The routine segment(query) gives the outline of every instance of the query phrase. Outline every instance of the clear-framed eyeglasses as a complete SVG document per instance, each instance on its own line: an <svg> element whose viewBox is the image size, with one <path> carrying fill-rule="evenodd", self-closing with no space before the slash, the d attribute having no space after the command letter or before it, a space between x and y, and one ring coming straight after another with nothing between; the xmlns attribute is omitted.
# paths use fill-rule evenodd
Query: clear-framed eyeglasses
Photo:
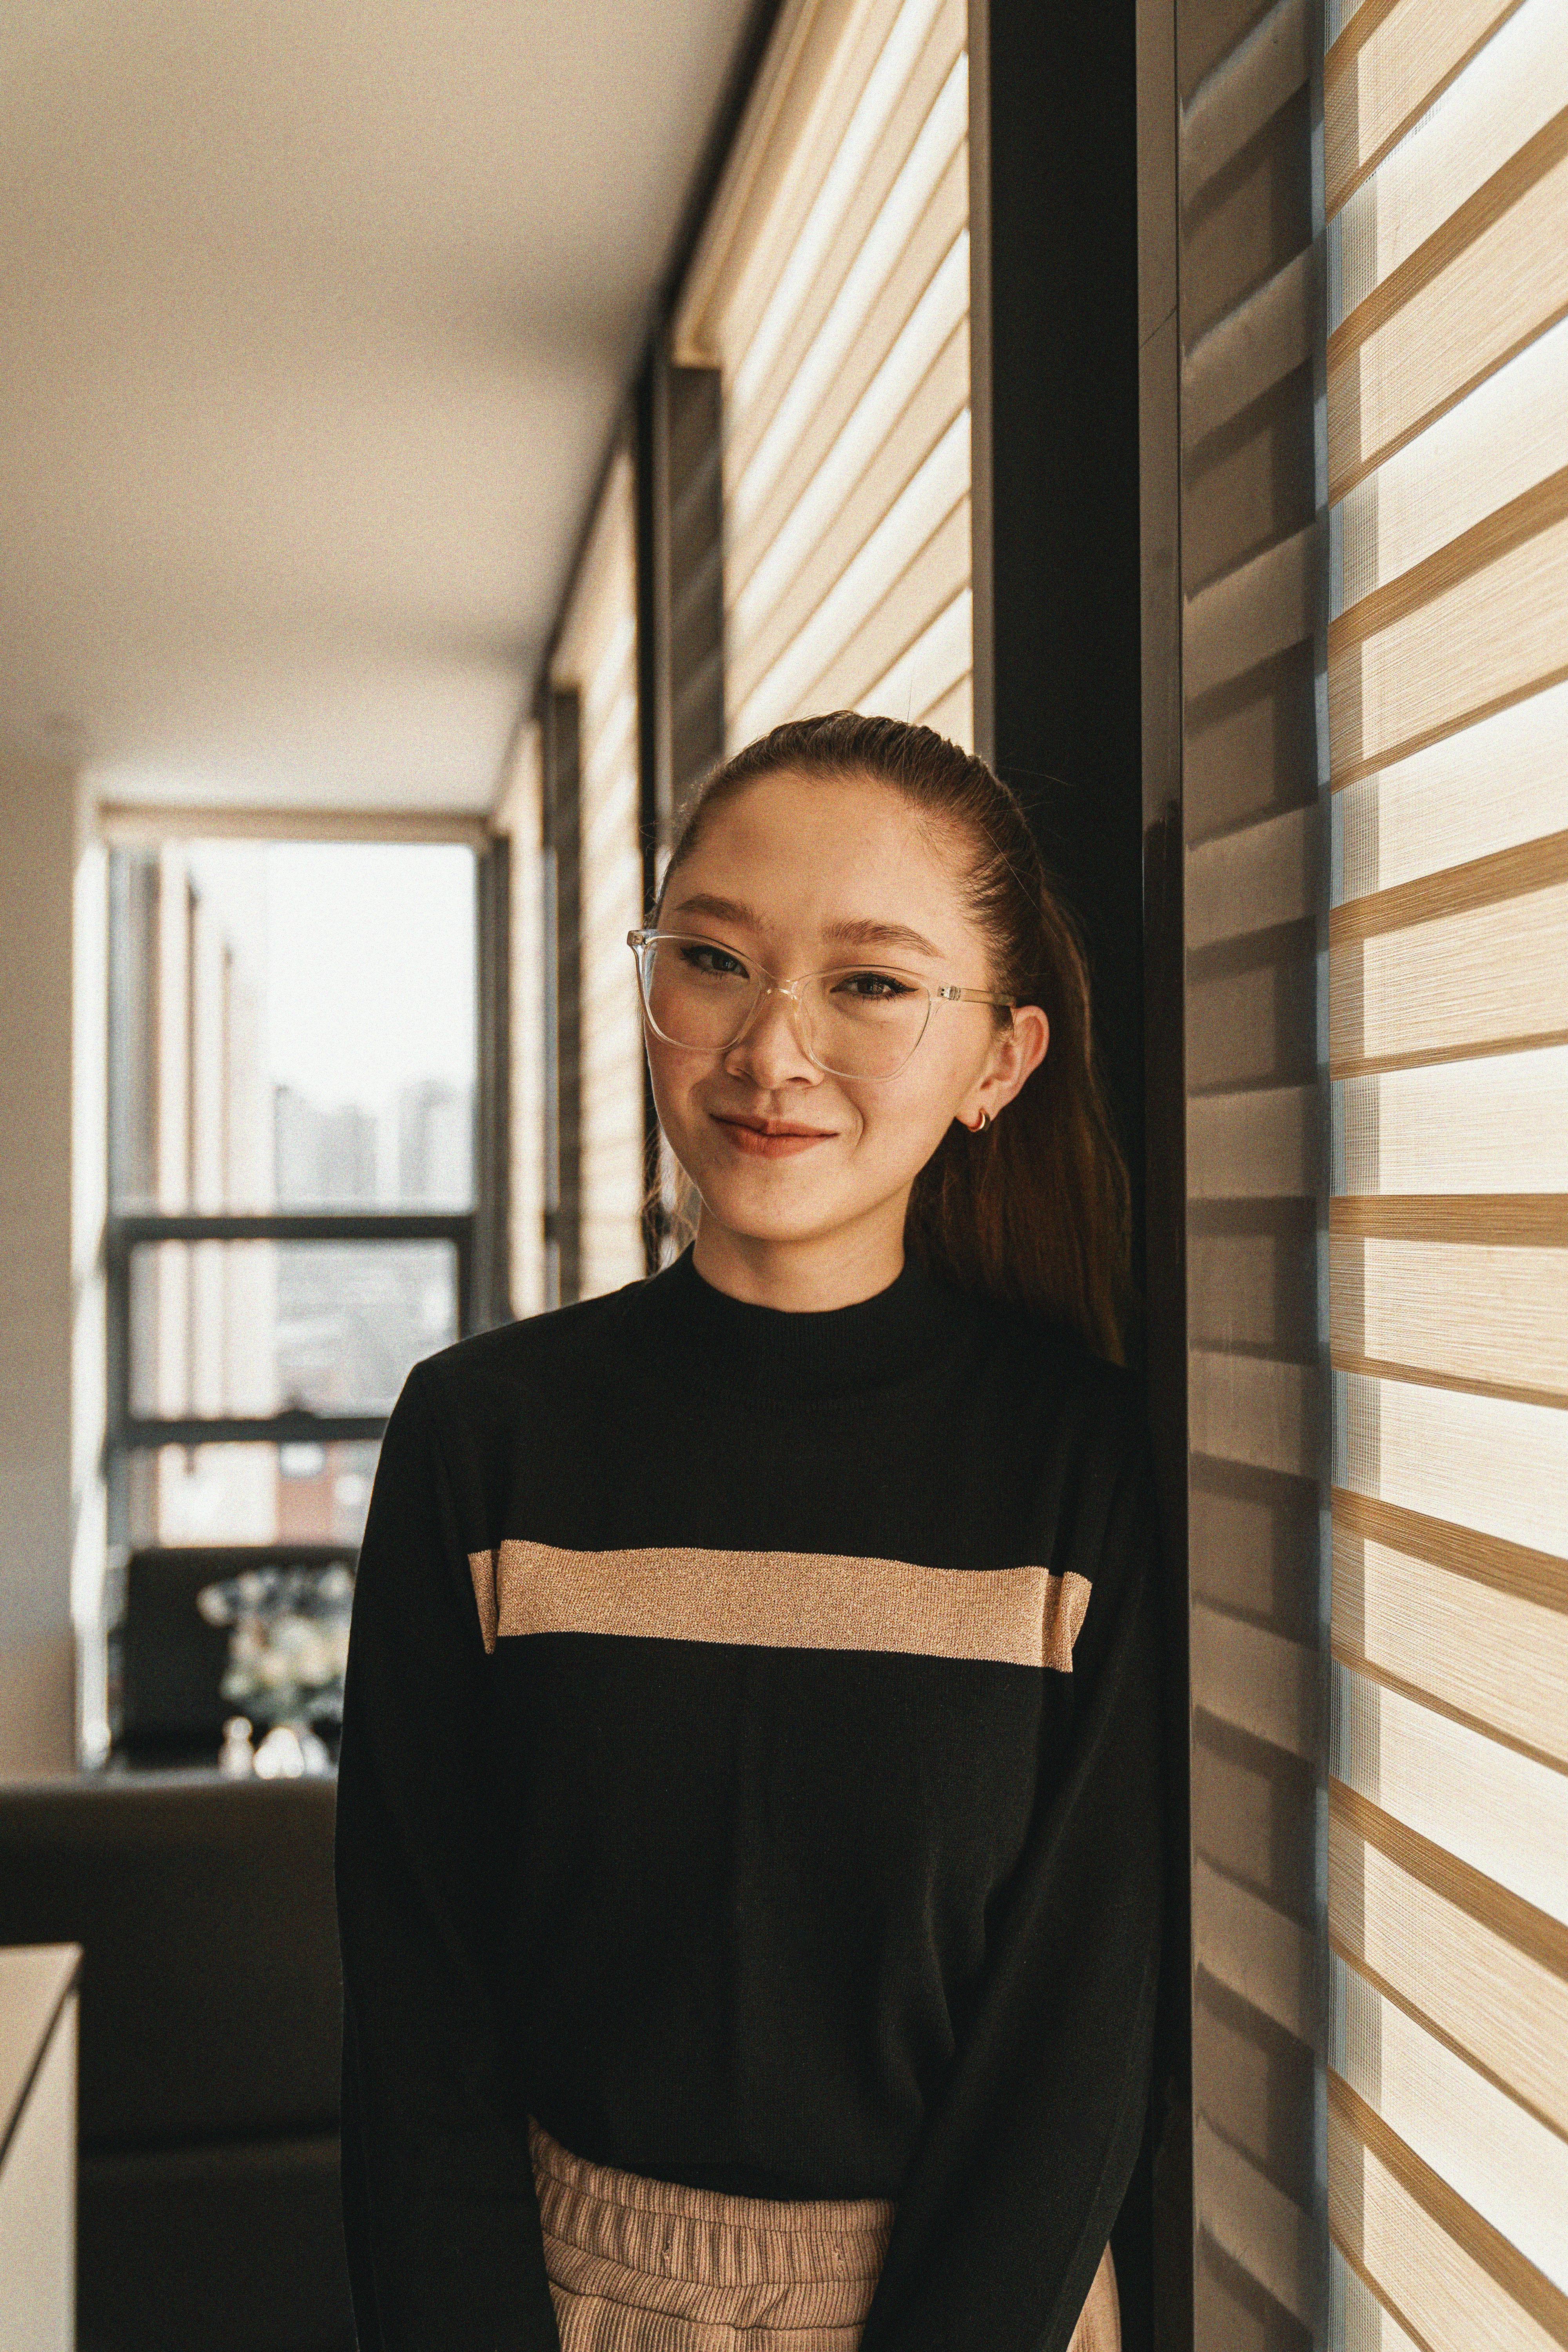
<svg viewBox="0 0 1568 2352"><path fill-rule="evenodd" d="M799 1044L814 1065L831 1075L861 1079L889 1079L904 1067L925 1034L933 1004L964 1002L1011 1008L1017 1001L952 984L931 985L917 974L889 966L861 963L826 969L782 982L753 960L718 941L695 935L634 929L626 937L637 958L643 1004L650 1026L665 1042L693 1051L723 1052L740 1040L763 995L773 992L792 999Z"/></svg>

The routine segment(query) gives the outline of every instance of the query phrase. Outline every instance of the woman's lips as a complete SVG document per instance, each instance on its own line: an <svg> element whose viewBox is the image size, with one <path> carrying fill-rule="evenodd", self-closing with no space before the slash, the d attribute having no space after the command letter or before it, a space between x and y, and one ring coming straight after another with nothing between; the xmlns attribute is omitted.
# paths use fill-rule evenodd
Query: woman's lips
<svg viewBox="0 0 1568 2352"><path fill-rule="evenodd" d="M740 1151L747 1155L767 1158L792 1156L830 1138L828 1134L816 1132L767 1135L721 1115L713 1114L713 1118Z"/></svg>

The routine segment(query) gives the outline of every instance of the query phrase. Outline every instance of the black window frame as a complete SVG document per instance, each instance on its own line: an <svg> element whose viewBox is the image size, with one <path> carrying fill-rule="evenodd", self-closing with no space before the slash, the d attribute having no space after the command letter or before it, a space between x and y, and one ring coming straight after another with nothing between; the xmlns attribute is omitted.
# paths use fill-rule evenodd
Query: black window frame
<svg viewBox="0 0 1568 2352"><path fill-rule="evenodd" d="M132 1410L131 1263L137 1248L163 1243L271 1241L284 1243L448 1243L456 1257L457 1338L461 1339L509 1318L509 1149L510 862L506 839L494 834L471 840L476 895L476 1038L472 1202L464 1210L279 1209L254 1212L161 1211L115 1206L111 1164L104 1230L106 1414L102 1453L111 1567L105 1618L113 1621L114 1556L190 1548L134 1540L131 1526L130 1463L171 1444L379 1443L390 1412L326 1413L298 1405L268 1414L143 1415ZM136 1015L123 950L111 920L109 1020L115 1034L117 989L128 1016ZM300 1550L299 1544L239 1542L200 1547L239 1566ZM416 845L416 835L323 832L321 838L347 838L371 845L386 837ZM273 837L260 821L247 834L261 844ZM357 1553L358 1538L331 1549L339 1553ZM433 829L431 844L454 837ZM299 838L292 824L275 837Z"/></svg>
<svg viewBox="0 0 1568 2352"><path fill-rule="evenodd" d="M109 1393L106 1441L112 1459L175 1444L190 1447L222 1443L323 1443L378 1440L389 1416L385 1413L321 1413L302 1405L263 1415L139 1415L132 1409L131 1265L135 1249L164 1243L449 1243L456 1252L458 1337L480 1328L476 1280L479 1213L478 1206L464 1212L288 1211L256 1213L114 1213L107 1220L105 1238Z"/></svg>

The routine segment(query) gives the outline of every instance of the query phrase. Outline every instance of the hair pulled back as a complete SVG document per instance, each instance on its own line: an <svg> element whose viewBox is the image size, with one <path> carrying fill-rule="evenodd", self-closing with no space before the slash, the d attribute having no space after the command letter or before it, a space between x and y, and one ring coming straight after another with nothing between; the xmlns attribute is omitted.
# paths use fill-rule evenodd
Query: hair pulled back
<svg viewBox="0 0 1568 2352"><path fill-rule="evenodd" d="M752 782L780 772L825 782L868 778L897 793L962 865L959 877L966 908L986 941L993 992L1045 1010L1051 1032L1046 1055L1002 1112L978 1135L953 1122L913 1183L905 1222L905 1250L926 1270L951 1286L1024 1307L1075 1327L1100 1354L1122 1360L1122 1317L1130 1297L1130 1188L1093 1055L1088 962L1072 918L1054 890L1021 803L984 761L923 726L841 711L783 723L710 772L684 812L648 924L657 929L672 874L696 851L716 812ZM692 1188L683 1181L673 1223L681 1246L696 1232ZM990 1008L995 1028L1011 1019L1005 1007Z"/></svg>

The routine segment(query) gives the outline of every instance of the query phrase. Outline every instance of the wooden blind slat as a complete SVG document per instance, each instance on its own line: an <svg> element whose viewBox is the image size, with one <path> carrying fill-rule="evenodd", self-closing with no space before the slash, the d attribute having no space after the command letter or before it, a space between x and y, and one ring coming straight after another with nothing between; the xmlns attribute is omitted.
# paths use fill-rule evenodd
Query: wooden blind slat
<svg viewBox="0 0 1568 2352"><path fill-rule="evenodd" d="M925 38L942 0L854 0L854 5L824 10L821 35L788 68L790 85L777 131L756 178L752 216L732 243L725 270L710 291L704 321L708 357L716 361L726 343L744 352L749 375L769 364L823 254L898 94L900 84ZM682 322L690 304L687 296L680 306ZM778 47L776 36L769 49L770 65Z"/></svg>
<svg viewBox="0 0 1568 2352"><path fill-rule="evenodd" d="M1567 829L1522 841L1464 863L1438 866L1384 888L1366 891L1344 901L1331 910L1330 934L1332 945L1348 950L1356 942L1436 919L1481 909L1568 880L1568 833Z"/></svg>
<svg viewBox="0 0 1568 2352"><path fill-rule="evenodd" d="M868 14L867 0L783 0L767 50L748 97L721 180L705 216L672 325L677 365L712 366L718 359L710 315L722 290L733 297L733 280L744 257L754 258L766 238L770 217L782 210L780 181L788 177L790 157L805 159L820 142L803 134L811 117L825 115L832 98L831 59L848 50L847 28Z"/></svg>
<svg viewBox="0 0 1568 2352"><path fill-rule="evenodd" d="M945 606L857 701L857 707L871 714L911 719L935 726L930 711L953 702L955 717L973 716L973 597L967 586ZM968 741L968 730L952 736L954 740ZM932 698L923 710L921 698L925 695Z"/></svg>
<svg viewBox="0 0 1568 2352"><path fill-rule="evenodd" d="M1334 618L1425 562L1514 500L1522 499L1568 465L1568 415L1555 394L1565 372L1568 320L1536 341L1348 494L1343 502Z"/></svg>
<svg viewBox="0 0 1568 2352"><path fill-rule="evenodd" d="M1357 1958L1363 1938L1377 1931L1391 1932L1391 1924L1365 1904L1367 1855L1375 1851L1399 1870L1520 1954L1568 1993L1568 1927L1463 1861L1448 1846L1421 1835L1336 1777L1329 1785L1331 1834L1331 1927ZM1335 1847L1332 1833L1337 1827L1361 1843L1354 1878L1342 1877L1334 1893ZM1421 1955L1417 1947L1406 1952L1405 1967L1413 1983L1420 1980ZM1535 2053L1556 2065L1563 2057L1564 2047L1554 2040ZM1387 1961L1368 1962L1387 1971ZM1428 1980L1435 1986L1441 1981L1434 1971ZM1406 2003L1423 2014L1414 1997Z"/></svg>
<svg viewBox="0 0 1568 2352"><path fill-rule="evenodd" d="M966 744L973 741L973 690L972 671L966 667L956 681L936 702L912 712L916 721L955 741ZM972 656L973 616L967 590L963 602L964 608L953 616L953 631L964 640L966 653ZM876 688L867 696L864 707L875 715L880 712ZM890 697L894 706L890 715L898 716L896 671L889 676L893 681ZM933 631L947 617L943 615L933 625Z"/></svg>
<svg viewBox="0 0 1568 2352"><path fill-rule="evenodd" d="M747 458L732 435L725 443L729 546L733 548L731 595L742 592L761 554L783 529L836 436L853 413L964 228L967 206L967 147L953 148L903 241L888 253L886 272L857 284L857 301L829 322L833 331L810 347L802 367L784 388L767 430ZM967 286L960 306L945 303L940 317L930 304L919 318L927 367L967 305ZM900 370L907 377L924 371L906 349Z"/></svg>
<svg viewBox="0 0 1568 2352"><path fill-rule="evenodd" d="M1568 1195L1522 1193L1403 1196L1391 1194L1338 1195L1330 1202L1331 1234L1522 1247L1568 1247Z"/></svg>
<svg viewBox="0 0 1568 2352"><path fill-rule="evenodd" d="M1568 1780L1561 1772L1336 1663L1331 1670L1334 1701L1330 1758L1333 1776L1394 1819L1561 1925L1568 1916Z"/></svg>
<svg viewBox="0 0 1568 2352"><path fill-rule="evenodd" d="M1353 646L1369 644L1384 631L1416 614L1550 532L1568 518L1568 468L1565 465L1513 498L1499 502L1470 525L1433 548L1424 559L1363 596L1331 623L1329 656L1342 666Z"/></svg>

